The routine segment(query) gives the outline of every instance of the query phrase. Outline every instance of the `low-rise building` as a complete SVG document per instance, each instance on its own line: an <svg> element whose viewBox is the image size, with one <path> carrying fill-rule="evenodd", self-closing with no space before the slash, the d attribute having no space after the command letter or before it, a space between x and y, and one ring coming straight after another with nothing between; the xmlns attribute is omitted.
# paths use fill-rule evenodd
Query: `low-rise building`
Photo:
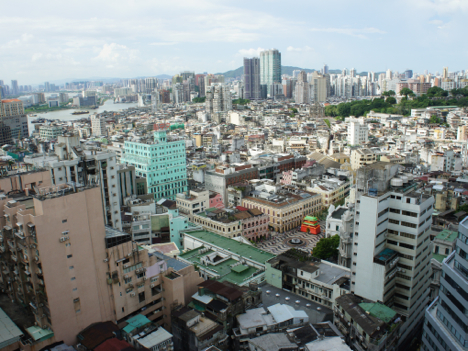
<svg viewBox="0 0 468 351"><path fill-rule="evenodd" d="M189 194L183 193L177 194L176 201L178 210L182 214L187 214L190 220L194 214L204 211L209 208L210 199L210 195L208 190L200 189L191 189Z"/></svg>
<svg viewBox="0 0 468 351"><path fill-rule="evenodd" d="M284 253L268 261L266 265L266 279L268 283L278 288L286 289L305 298L323 305L329 308L333 306L336 299L341 295L350 293L350 280L351 272L349 268L344 267L325 261L317 259L306 253L295 249L290 249Z"/></svg>
<svg viewBox="0 0 468 351"><path fill-rule="evenodd" d="M336 299L336 305L334 308L334 323L345 336L346 343L355 350L363 351L366 350L391 350L396 348L400 335L400 328L403 322L402 317L389 307L377 302L370 301L353 294L346 294Z"/></svg>
<svg viewBox="0 0 468 351"><path fill-rule="evenodd" d="M366 165L368 165L374 163L378 161L378 156L376 152L368 148L362 148L360 149L355 149L351 151L351 166L353 170L356 170Z"/></svg>

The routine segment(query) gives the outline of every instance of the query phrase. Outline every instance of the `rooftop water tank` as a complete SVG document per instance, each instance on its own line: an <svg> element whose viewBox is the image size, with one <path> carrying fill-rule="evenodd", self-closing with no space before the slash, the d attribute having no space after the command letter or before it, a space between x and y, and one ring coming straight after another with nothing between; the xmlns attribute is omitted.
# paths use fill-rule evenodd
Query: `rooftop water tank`
<svg viewBox="0 0 468 351"><path fill-rule="evenodd" d="M395 178L391 179L391 186L398 187L404 186L403 185L403 180L400 178Z"/></svg>
<svg viewBox="0 0 468 351"><path fill-rule="evenodd" d="M403 183L408 183L408 177L407 176L403 176L403 175L399 177L402 179Z"/></svg>

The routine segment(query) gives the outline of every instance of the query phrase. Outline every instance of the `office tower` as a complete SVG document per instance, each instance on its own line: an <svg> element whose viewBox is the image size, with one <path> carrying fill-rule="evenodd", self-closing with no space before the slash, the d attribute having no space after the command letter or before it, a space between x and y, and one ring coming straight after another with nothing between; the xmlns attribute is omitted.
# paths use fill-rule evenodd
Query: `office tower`
<svg viewBox="0 0 468 351"><path fill-rule="evenodd" d="M281 83L281 54L276 48L271 50L267 50L260 53L260 84L266 86L266 92L268 97L271 96L273 83Z"/></svg>
<svg viewBox="0 0 468 351"><path fill-rule="evenodd" d="M443 70L442 78L448 78L448 67L444 67Z"/></svg>
<svg viewBox="0 0 468 351"><path fill-rule="evenodd" d="M368 134L369 130L366 121L362 118L350 118L348 123L348 134L347 141L349 145L360 145L368 142Z"/></svg>
<svg viewBox="0 0 468 351"><path fill-rule="evenodd" d="M431 278L430 260L432 256L430 236L434 198L422 193L418 183L411 174L399 173L400 165L377 162L360 168L357 172L357 193L356 198L353 263L352 268L352 289L356 295L375 301L380 301L404 316L406 320L400 340L400 344L412 339L420 326L429 297Z"/></svg>
<svg viewBox="0 0 468 351"><path fill-rule="evenodd" d="M422 341L423 345L421 349L426 351L449 350L453 351L460 350L467 350L468 346L468 248L468 217L459 223L458 236L456 243L456 250L445 259L442 264L442 274L440 280L440 285L439 295L425 312L425 320Z"/></svg>
<svg viewBox="0 0 468 351"><path fill-rule="evenodd" d="M48 92L52 91L50 89L50 84L49 82L45 82L44 85L44 92Z"/></svg>
<svg viewBox="0 0 468 351"><path fill-rule="evenodd" d="M104 117L100 117L96 115L92 115L91 117L91 121L92 135L97 136L107 136L106 121Z"/></svg>
<svg viewBox="0 0 468 351"><path fill-rule="evenodd" d="M408 69L408 71L407 69L404 73L405 77L405 79L411 79L413 76L413 71Z"/></svg>
<svg viewBox="0 0 468 351"><path fill-rule="evenodd" d="M0 101L0 118L4 125L10 127L12 139L20 139L25 138L29 136L27 116L24 112L23 102L18 99L6 99Z"/></svg>
<svg viewBox="0 0 468 351"><path fill-rule="evenodd" d="M347 70L346 68L342 70L342 76L344 77L348 75L348 68Z"/></svg>
<svg viewBox="0 0 468 351"><path fill-rule="evenodd" d="M244 72L243 76L244 84L244 95L245 99L254 100L261 99L260 74L260 58L244 58Z"/></svg>
<svg viewBox="0 0 468 351"><path fill-rule="evenodd" d="M11 80L11 92L9 92L13 95L17 95L19 93L18 84L17 80Z"/></svg>
<svg viewBox="0 0 468 351"><path fill-rule="evenodd" d="M356 72L355 68L352 68L350 71L350 76L353 78L357 77L356 76Z"/></svg>
<svg viewBox="0 0 468 351"><path fill-rule="evenodd" d="M283 89L283 94L286 98L290 98L292 97L293 87L293 81L295 81L295 79L285 78L284 77L282 81Z"/></svg>
<svg viewBox="0 0 468 351"><path fill-rule="evenodd" d="M329 66L326 64L325 64L322 69L322 74L329 74Z"/></svg>
<svg viewBox="0 0 468 351"><path fill-rule="evenodd" d="M329 96L330 84L330 76L321 74L316 71L314 71L309 82L312 90L310 94L314 102L325 102Z"/></svg>
<svg viewBox="0 0 468 351"><path fill-rule="evenodd" d="M156 130L154 133L154 140L148 140L146 142L135 142L125 141L124 148L125 152L120 162L135 166L137 176L141 176L146 178L148 193L153 194L155 201L162 198L171 199L175 199L176 194L187 191L187 181L186 158L185 143L183 139L167 139L166 130ZM147 152L141 153L141 149L147 149Z"/></svg>
<svg viewBox="0 0 468 351"><path fill-rule="evenodd" d="M307 75L305 71L301 71L298 76L297 78L297 82L295 88L295 102L301 104L306 104L310 103L310 88L309 84L307 80Z"/></svg>

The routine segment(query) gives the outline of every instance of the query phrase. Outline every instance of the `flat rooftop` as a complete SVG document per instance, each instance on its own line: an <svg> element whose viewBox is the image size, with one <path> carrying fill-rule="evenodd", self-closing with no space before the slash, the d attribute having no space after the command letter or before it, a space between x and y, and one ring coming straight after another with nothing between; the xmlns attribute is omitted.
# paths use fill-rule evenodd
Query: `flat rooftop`
<svg viewBox="0 0 468 351"><path fill-rule="evenodd" d="M450 231L450 230L445 229L441 231L435 238L436 239L443 240L441 241L453 242L457 239L458 235L458 232L454 231Z"/></svg>
<svg viewBox="0 0 468 351"><path fill-rule="evenodd" d="M235 240L204 230L198 231L191 231L183 234L191 236L195 238L223 249L239 255L250 259L263 265L271 258L275 257L275 255L257 248L253 246L239 242ZM186 258L186 254L181 255L181 257Z"/></svg>

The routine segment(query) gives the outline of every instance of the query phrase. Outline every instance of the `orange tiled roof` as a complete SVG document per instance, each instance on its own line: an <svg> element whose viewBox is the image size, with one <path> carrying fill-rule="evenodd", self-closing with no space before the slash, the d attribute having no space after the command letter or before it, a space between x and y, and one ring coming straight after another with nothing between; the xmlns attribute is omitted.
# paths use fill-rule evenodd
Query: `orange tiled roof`
<svg viewBox="0 0 468 351"><path fill-rule="evenodd" d="M2 103L17 102L21 102L21 100L17 99L4 99L6 100L2 100L1 99Z"/></svg>

